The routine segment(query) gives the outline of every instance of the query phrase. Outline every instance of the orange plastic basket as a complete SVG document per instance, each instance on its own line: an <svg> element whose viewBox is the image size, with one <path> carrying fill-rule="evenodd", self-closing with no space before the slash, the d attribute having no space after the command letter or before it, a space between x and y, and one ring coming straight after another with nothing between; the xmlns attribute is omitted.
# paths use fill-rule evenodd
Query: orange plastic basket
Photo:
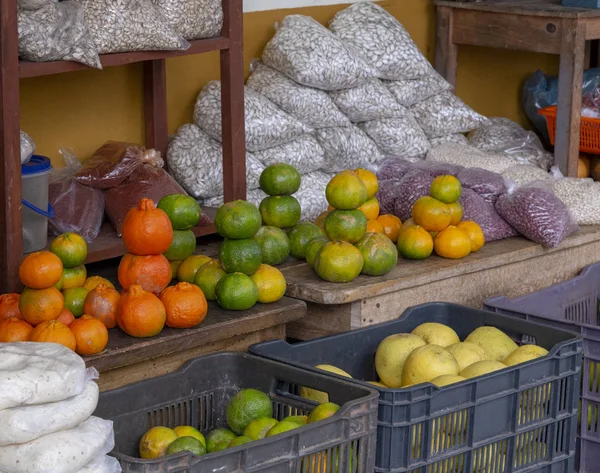
<svg viewBox="0 0 600 473"><path fill-rule="evenodd" d="M591 118L582 116L580 124L580 151L595 154L600 154L600 118ZM555 145L556 120L557 110L557 106L552 106L541 109L538 113L546 118L547 125L550 139L552 145Z"/></svg>

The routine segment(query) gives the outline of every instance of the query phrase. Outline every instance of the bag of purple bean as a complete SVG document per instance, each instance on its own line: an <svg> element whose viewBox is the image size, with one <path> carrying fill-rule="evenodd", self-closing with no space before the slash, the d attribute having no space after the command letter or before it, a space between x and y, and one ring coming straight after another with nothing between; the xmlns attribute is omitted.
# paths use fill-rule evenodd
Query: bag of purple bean
<svg viewBox="0 0 600 473"><path fill-rule="evenodd" d="M499 240L519 235L518 232L507 223L498 213L492 204L488 202L481 196L474 191L468 188L463 188L461 196L459 200L463 208L463 221L471 220L476 222L481 228L484 234L486 242Z"/></svg>
<svg viewBox="0 0 600 473"><path fill-rule="evenodd" d="M397 158L386 158L378 163L377 164L376 173L378 180L401 179L406 173L412 169L413 163L409 160Z"/></svg>
<svg viewBox="0 0 600 473"><path fill-rule="evenodd" d="M512 189L499 197L496 203L496 209L500 215L524 236L530 240L549 248L555 248L568 236L579 229L565 204L545 185L540 182L535 182L516 189Z"/></svg>
<svg viewBox="0 0 600 473"><path fill-rule="evenodd" d="M380 209L380 214L394 214L395 201L400 189L400 179L387 179L385 180L379 180L379 188L376 197L379 203Z"/></svg>
<svg viewBox="0 0 600 473"><path fill-rule="evenodd" d="M480 168L465 168L456 176L464 187L473 190L489 203L494 204L499 196L507 190L503 176L497 173Z"/></svg>
<svg viewBox="0 0 600 473"><path fill-rule="evenodd" d="M431 185L434 179L432 175L427 172L420 170L413 170L405 174L398 184L398 190L394 207L394 215L401 219L402 223L412 217L412 207L418 198L429 195Z"/></svg>

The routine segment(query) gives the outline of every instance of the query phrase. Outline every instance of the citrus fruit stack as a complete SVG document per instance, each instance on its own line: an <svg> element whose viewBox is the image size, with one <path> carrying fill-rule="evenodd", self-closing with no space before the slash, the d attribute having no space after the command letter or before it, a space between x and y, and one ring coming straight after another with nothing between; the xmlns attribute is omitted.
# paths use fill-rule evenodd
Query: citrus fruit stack
<svg viewBox="0 0 600 473"><path fill-rule="evenodd" d="M284 229L294 227L300 219L301 215L301 207L296 198L292 196L300 188L301 182L301 175L293 166L283 163L278 163L266 167L261 174L259 179L260 189L269 196L261 201L259 208L262 219L263 225Z"/></svg>
<svg viewBox="0 0 600 473"><path fill-rule="evenodd" d="M224 240L219 249L219 260L221 272L216 267L216 262L211 264L215 267L203 269L195 280L198 285L210 285L216 281L216 285L209 287L209 292L214 286L214 296L221 307L230 310L248 310L258 302L268 303L277 301L282 298L286 288L285 279L279 270L267 264L263 264L261 244L264 238L255 238L261 228L262 216L256 206L246 201L238 200L224 204L218 209L215 219L215 223L217 230Z"/></svg>
<svg viewBox="0 0 600 473"><path fill-rule="evenodd" d="M84 262L87 257L87 245L84 239L76 233L64 233L56 238L50 245L50 251L56 255L61 261L63 265L63 273L61 278L55 286L63 293L65 308L71 312L75 317L79 317L83 315L83 304L88 291L84 286L87 280L87 271Z"/></svg>
<svg viewBox="0 0 600 473"><path fill-rule="evenodd" d="M170 194L162 198L158 203L157 207L166 213L172 225L173 231L173 239L171 245L164 254L169 261L172 269L172 279L176 276L178 267L182 261L191 256L196 248L196 236L192 230L199 222L201 215L201 209L199 204L192 197L181 194Z"/></svg>
<svg viewBox="0 0 600 473"><path fill-rule="evenodd" d="M228 426L216 428L204 435L192 426L182 426L171 429L159 426L151 428L141 438L139 448L141 458L152 459L180 452L186 451L198 456L236 447L296 429L308 424L317 422L333 416L340 408L337 404L330 402L323 403L318 406L307 416L301 415L289 416L279 420L275 419L272 402L268 395L261 391L252 388L239 391L231 399L226 408L226 419Z"/></svg>
<svg viewBox="0 0 600 473"><path fill-rule="evenodd" d="M430 195L419 198L414 204L412 210L412 218L404 223L398 236L397 247L400 254L407 259L424 259L430 256L434 251L439 256L452 259L459 259L479 250L484 244L485 239L482 230L476 222L470 221L462 221L463 215L463 210L459 200L462 191L462 187L459 180L451 175L443 175L435 178L430 187Z"/></svg>

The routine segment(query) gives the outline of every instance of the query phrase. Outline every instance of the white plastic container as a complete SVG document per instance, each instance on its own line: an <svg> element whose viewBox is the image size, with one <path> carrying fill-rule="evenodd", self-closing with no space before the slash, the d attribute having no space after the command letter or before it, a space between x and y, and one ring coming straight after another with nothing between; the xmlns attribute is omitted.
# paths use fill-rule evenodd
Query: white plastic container
<svg viewBox="0 0 600 473"><path fill-rule="evenodd" d="M23 238L23 253L29 253L40 250L46 247L47 241L48 218L54 218L54 213L49 203L49 175L52 170L52 166L49 158L37 155L33 155L29 161L21 166L22 174L22 202Z"/></svg>

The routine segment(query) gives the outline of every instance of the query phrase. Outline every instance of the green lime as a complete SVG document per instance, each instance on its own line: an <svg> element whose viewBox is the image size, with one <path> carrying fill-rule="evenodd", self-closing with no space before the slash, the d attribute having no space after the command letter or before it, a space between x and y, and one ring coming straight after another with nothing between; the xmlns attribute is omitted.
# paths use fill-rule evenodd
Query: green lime
<svg viewBox="0 0 600 473"><path fill-rule="evenodd" d="M222 242L219 252L219 257L222 267L227 273L240 272L249 275L253 274L258 268L262 262L262 253L259 245L253 238L236 240L227 239Z"/></svg>
<svg viewBox="0 0 600 473"><path fill-rule="evenodd" d="M203 434L195 428L191 426L179 426L171 429L176 433L177 437L193 437L197 439L206 447L206 440Z"/></svg>
<svg viewBox="0 0 600 473"><path fill-rule="evenodd" d="M249 276L242 273L233 273L223 276L216 286L215 292L217 301L220 307L227 310L246 310L251 308L257 303L258 297L258 289L256 285Z"/></svg>
<svg viewBox="0 0 600 473"><path fill-rule="evenodd" d="M189 452L197 456L201 456L206 454L206 449L204 445L196 438L189 436L183 436L185 437L180 437L175 440L168 446L166 454L169 455L185 451Z"/></svg>
<svg viewBox="0 0 600 473"><path fill-rule="evenodd" d="M216 300L215 290L217 285L221 278L227 274L221 266L219 260L213 259L199 268L194 278L194 284L198 286L203 292L207 300Z"/></svg>
<svg viewBox="0 0 600 473"><path fill-rule="evenodd" d="M290 241L291 255L300 259L305 259L306 248L307 244L316 237L325 236L322 230L318 226L313 223L305 222L298 224L289 231L288 236Z"/></svg>
<svg viewBox="0 0 600 473"><path fill-rule="evenodd" d="M169 261L181 261L191 256L196 248L196 236L192 230L174 230L173 240L171 245L164 255Z"/></svg>
<svg viewBox="0 0 600 473"><path fill-rule="evenodd" d="M308 420L308 416L302 415L298 415L296 416L289 416L283 419L282 418L282 422L293 422L298 424L302 426L302 425L306 425Z"/></svg>
<svg viewBox="0 0 600 473"><path fill-rule="evenodd" d="M232 439L236 438L236 434L230 430L226 428L217 428L208 433L206 437L207 447L208 454L216 450L217 444L225 443L224 450Z"/></svg>
<svg viewBox="0 0 600 473"><path fill-rule="evenodd" d="M318 252L329 240L326 236L321 236L313 239L306 245L305 252L305 257L307 262L311 267L314 266L314 262L316 258Z"/></svg>
<svg viewBox="0 0 600 473"><path fill-rule="evenodd" d="M64 301L64 307L71 311L75 317L79 317L83 315L84 311L84 305L85 299L89 291L85 288L81 287L67 289L63 291Z"/></svg>
<svg viewBox="0 0 600 473"><path fill-rule="evenodd" d="M50 246L50 251L59 257L62 263L64 268L73 268L82 265L87 257L88 250L86 241L82 237L75 233L68 232L56 237Z"/></svg>
<svg viewBox="0 0 600 473"><path fill-rule="evenodd" d="M246 436L239 436L232 440L229 444L227 448L232 448L245 444L252 442L252 439L251 439Z"/></svg>
<svg viewBox="0 0 600 473"><path fill-rule="evenodd" d="M258 243L261 248L262 258L263 263L271 265L275 265L283 263L288 257L290 253L290 243L287 234L279 228L272 226L263 226L254 237L254 240Z"/></svg>
<svg viewBox="0 0 600 473"><path fill-rule="evenodd" d="M300 427L301 425L296 422L285 421L281 421L271 428L266 435L266 437L271 437Z"/></svg>
<svg viewBox="0 0 600 473"><path fill-rule="evenodd" d="M244 435L252 440L259 440L264 438L269 430L279 421L271 417L261 417L254 420L246 427L244 431Z"/></svg>
<svg viewBox="0 0 600 473"><path fill-rule="evenodd" d="M215 223L218 233L223 237L229 239L245 239L252 238L257 232L261 226L262 218L258 209L252 203L242 200L224 203L218 210L215 217Z"/></svg>
<svg viewBox="0 0 600 473"><path fill-rule="evenodd" d="M262 200L259 208L262 218L263 225L274 226L280 228L290 228L297 224L301 216L301 207L297 199L292 196L271 196Z"/></svg>
<svg viewBox="0 0 600 473"><path fill-rule="evenodd" d="M218 443L212 451L211 453L220 451L225 450L228 448L229 444L232 441L228 440L227 441L223 441Z"/></svg>
<svg viewBox="0 0 600 473"><path fill-rule="evenodd" d="M283 163L276 163L265 168L261 174L259 182L261 190L263 190L266 194L271 196L290 195L298 191L301 184L301 175L293 166Z"/></svg>
<svg viewBox="0 0 600 473"><path fill-rule="evenodd" d="M246 427L254 420L263 417L271 418L273 415L273 409L271 400L268 395L261 391L250 388L244 389L235 394L228 404L226 410L227 423L232 430L240 435L242 435Z"/></svg>
<svg viewBox="0 0 600 473"><path fill-rule="evenodd" d="M171 194L163 197L159 202L157 206L167 214L172 224L173 230L189 230L197 225L201 216L201 207L194 198L181 194Z"/></svg>

